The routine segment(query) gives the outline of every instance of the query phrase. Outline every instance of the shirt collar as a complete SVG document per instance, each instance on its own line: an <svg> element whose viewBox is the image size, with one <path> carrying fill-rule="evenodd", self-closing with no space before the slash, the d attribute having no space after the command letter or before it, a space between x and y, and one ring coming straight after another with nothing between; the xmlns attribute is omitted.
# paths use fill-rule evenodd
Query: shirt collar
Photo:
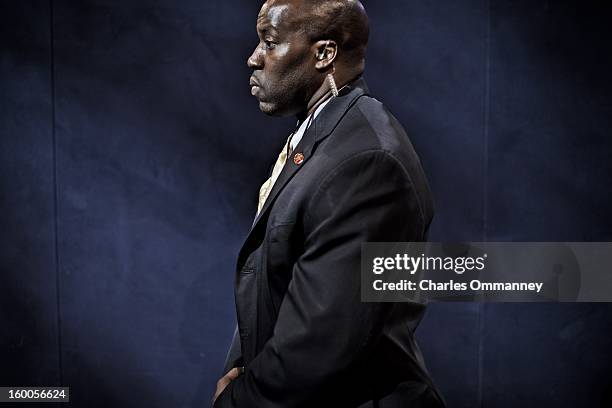
<svg viewBox="0 0 612 408"><path fill-rule="evenodd" d="M293 151L298 144L301 140L303 136L307 129L309 122L314 121L319 114L323 109L331 100L333 98L329 98L324 102L310 115L302 122L297 131L296 131L291 139L290 149ZM313 116L311 121L310 116Z"/></svg>

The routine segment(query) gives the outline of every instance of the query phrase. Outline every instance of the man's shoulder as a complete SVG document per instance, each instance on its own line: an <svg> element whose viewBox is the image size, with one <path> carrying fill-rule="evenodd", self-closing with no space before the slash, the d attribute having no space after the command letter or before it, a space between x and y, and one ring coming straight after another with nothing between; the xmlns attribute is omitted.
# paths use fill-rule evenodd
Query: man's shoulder
<svg viewBox="0 0 612 408"><path fill-rule="evenodd" d="M418 160L412 144L403 126L381 102L375 98L364 94L347 110L326 142L325 151L336 157L345 157L355 155L367 151L381 151L406 160Z"/></svg>
<svg viewBox="0 0 612 408"><path fill-rule="evenodd" d="M360 97L346 112L333 131L320 147L318 169L323 175L336 174L339 168L358 168L376 163L377 168L370 170L386 175L394 171L401 171L411 181L423 207L427 213L431 213L432 203L430 189L419 157L410 139L403 126L381 102L370 96L365 95ZM352 167L346 165L352 162Z"/></svg>

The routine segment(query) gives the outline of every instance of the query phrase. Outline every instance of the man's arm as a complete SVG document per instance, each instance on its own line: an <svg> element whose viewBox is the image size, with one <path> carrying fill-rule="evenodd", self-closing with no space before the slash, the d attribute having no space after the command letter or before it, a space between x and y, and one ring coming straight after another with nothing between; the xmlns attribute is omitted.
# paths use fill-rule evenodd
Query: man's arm
<svg viewBox="0 0 612 408"><path fill-rule="evenodd" d="M241 348L240 337L238 333L238 326L236 326L230 346L225 360L223 374L225 374L233 368L242 366L242 359Z"/></svg>
<svg viewBox="0 0 612 408"><path fill-rule="evenodd" d="M281 305L273 335L242 375L231 381L214 404L215 408L244 407L294 407L309 406L348 370L365 356L382 331L387 305L380 303L361 303L360 298L360 262L362 241L397 241L420 240L427 226L410 178L398 161L388 153L380 151L369 151L357 155L343 162L330 172L311 199L304 222L306 237L304 252L294 266L292 279Z"/></svg>

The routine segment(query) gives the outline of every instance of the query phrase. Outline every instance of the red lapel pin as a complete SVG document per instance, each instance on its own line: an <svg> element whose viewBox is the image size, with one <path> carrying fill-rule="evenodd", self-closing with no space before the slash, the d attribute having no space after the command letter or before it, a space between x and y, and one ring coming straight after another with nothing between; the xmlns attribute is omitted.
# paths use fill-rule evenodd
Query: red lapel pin
<svg viewBox="0 0 612 408"><path fill-rule="evenodd" d="M297 165L301 165L303 162L305 158L303 154L301 153L296 153L294 156L294 163Z"/></svg>

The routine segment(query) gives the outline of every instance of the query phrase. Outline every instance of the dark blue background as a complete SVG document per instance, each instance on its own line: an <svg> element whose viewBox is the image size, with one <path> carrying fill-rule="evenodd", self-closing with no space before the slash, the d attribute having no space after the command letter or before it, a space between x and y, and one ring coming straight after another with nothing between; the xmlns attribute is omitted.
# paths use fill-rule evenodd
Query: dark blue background
<svg viewBox="0 0 612 408"><path fill-rule="evenodd" d="M207 407L234 324L232 281L235 256L255 211L257 191L294 121L262 116L249 92L246 59L257 42L254 26L259 2L250 0L127 1L9 0L0 2L0 385L70 385L75 406ZM612 241L612 86L611 15L600 1L491 0L365 1L373 27L366 78L373 94L385 102L409 131L431 181L438 213L431 231L432 240ZM418 333L428 366L452 407L610 407L611 395L612 306L605 304L462 304L433 304Z"/></svg>

